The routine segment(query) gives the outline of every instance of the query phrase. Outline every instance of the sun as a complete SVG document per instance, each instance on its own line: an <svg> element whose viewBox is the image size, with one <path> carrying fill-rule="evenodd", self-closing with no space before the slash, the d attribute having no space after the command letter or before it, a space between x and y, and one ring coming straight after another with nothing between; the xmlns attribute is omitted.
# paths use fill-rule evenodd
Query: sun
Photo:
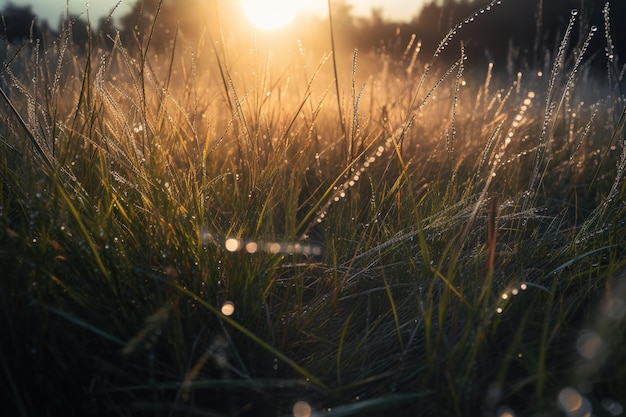
<svg viewBox="0 0 626 417"><path fill-rule="evenodd" d="M277 29L286 25L292 21L295 17L297 12L298 0L242 0L242 4L246 15L253 25L258 28L268 30Z"/></svg>

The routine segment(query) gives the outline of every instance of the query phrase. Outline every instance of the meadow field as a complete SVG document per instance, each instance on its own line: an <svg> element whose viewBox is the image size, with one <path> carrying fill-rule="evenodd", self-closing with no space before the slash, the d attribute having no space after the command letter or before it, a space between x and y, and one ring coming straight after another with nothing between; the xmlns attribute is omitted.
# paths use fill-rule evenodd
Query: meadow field
<svg viewBox="0 0 626 417"><path fill-rule="evenodd" d="M329 42L322 51L284 35L242 30L235 39L209 31L193 46L181 34L160 50L150 44L159 24L146 27L130 45L119 38L91 39L87 46L72 44L71 27L46 43L3 44L0 113L0 408L15 416L379 416L622 416L626 397L626 150L623 66L612 52L610 12L596 27L584 22L575 11L566 17L560 42L539 66L511 70L507 62L483 63L464 52L462 29L501 3L495 0L452 28L431 56L422 55L418 38L396 50L342 51ZM602 40L601 67L591 65L590 39ZM586 34L574 42L573 31Z"/></svg>

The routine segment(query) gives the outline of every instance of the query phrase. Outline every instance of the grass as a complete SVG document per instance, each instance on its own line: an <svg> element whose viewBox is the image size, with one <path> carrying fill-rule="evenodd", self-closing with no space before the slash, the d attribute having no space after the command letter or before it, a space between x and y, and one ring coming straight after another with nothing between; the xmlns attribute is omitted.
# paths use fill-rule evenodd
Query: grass
<svg viewBox="0 0 626 417"><path fill-rule="evenodd" d="M484 415L575 414L591 407L596 415L619 415L626 390L624 319L625 311L624 103L619 84L595 77L581 42L577 59L568 58L569 30L553 62L508 76L493 67L472 66L462 49L449 67L441 59L457 38L452 31L435 55L422 62L412 42L402 59L353 53L351 66L336 52L331 58L293 47L280 58L271 54L272 40L259 36L248 50L210 39L211 47L187 50L178 39L164 54L151 54L148 39L136 47L112 41L107 48L91 44L86 55L77 54L66 32L49 46L26 46L8 61L1 76L5 99L0 126L0 299L2 402L15 415L291 415L295 403L305 401L316 415ZM233 50L251 51L238 59L231 55Z"/></svg>

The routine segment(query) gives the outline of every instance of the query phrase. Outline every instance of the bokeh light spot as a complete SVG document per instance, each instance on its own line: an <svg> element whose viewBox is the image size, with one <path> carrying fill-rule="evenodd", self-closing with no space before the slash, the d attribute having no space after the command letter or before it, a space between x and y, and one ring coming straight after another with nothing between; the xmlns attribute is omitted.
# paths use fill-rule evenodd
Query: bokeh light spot
<svg viewBox="0 0 626 417"><path fill-rule="evenodd" d="M251 254L256 253L258 250L258 244L255 242L248 242L245 247L246 251L247 252Z"/></svg>
<svg viewBox="0 0 626 417"><path fill-rule="evenodd" d="M313 245L311 249L311 252L313 256L321 256L322 252L322 248L320 246L314 245Z"/></svg>
<svg viewBox="0 0 626 417"><path fill-rule="evenodd" d="M623 406L619 403L609 398L606 398L602 400L601 404L603 409L607 411L613 416L618 416L622 414L624 410Z"/></svg>
<svg viewBox="0 0 626 417"><path fill-rule="evenodd" d="M592 360L598 356L601 351L604 344L602 339L596 332L590 331L585 331L578 337L577 342L577 349L580 355L584 358L588 360Z"/></svg>
<svg viewBox="0 0 626 417"><path fill-rule="evenodd" d="M231 252L235 252L241 249L241 243L239 239L233 238L227 238L225 242L225 247L227 251Z"/></svg>
<svg viewBox="0 0 626 417"><path fill-rule="evenodd" d="M609 299L608 299L604 306L604 310L606 315L611 319L616 320L622 320L626 314L626 305L623 300L614 297Z"/></svg>
<svg viewBox="0 0 626 417"><path fill-rule="evenodd" d="M235 309L234 303L230 301L225 301L221 308L222 315L223 314L226 316L230 316L234 313Z"/></svg>
<svg viewBox="0 0 626 417"><path fill-rule="evenodd" d="M515 417L515 413L509 407L505 406L501 406L497 411L497 413L498 417Z"/></svg>
<svg viewBox="0 0 626 417"><path fill-rule="evenodd" d="M280 244L276 242L271 242L273 243L269 243L268 248L268 252L273 254L277 254L281 252L281 246Z"/></svg>
<svg viewBox="0 0 626 417"><path fill-rule="evenodd" d="M583 402L583 398L580 393L576 390L568 387L560 391L558 395L558 403L562 410L569 414L575 413L582 408Z"/></svg>
<svg viewBox="0 0 626 417"><path fill-rule="evenodd" d="M294 417L310 417L311 415L312 410L310 406L307 402L303 401L299 401L294 404L293 409L293 413Z"/></svg>

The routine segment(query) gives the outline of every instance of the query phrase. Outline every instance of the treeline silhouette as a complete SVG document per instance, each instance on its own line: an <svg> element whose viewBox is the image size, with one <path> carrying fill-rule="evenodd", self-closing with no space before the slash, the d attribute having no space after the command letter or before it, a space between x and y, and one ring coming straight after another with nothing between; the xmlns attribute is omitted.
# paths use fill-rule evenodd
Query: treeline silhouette
<svg viewBox="0 0 626 417"><path fill-rule="evenodd" d="M507 63L509 71L524 67L536 68L545 65L550 56L557 51L572 12L576 9L578 22L570 38L570 51L585 39L593 26L597 28L590 47L591 63L596 66L606 64L605 48L607 43L605 36L605 25L603 11L607 2L603 0L537 0L509 1L505 0L486 11L487 1L453 0L444 0L440 2L431 1L408 23L399 25L378 20L374 18L368 20L355 39L367 45L382 39L391 40L383 47L397 51L398 46L404 45L413 33L422 43L423 54L430 56L447 33L459 23L463 23L447 52L459 57L459 41L463 41L464 47L470 60L478 61ZM615 47L614 55L626 56L626 32L618 29L626 14L626 1L608 1L611 24L609 28L611 39ZM400 35L399 45L392 44L394 31Z"/></svg>
<svg viewBox="0 0 626 417"><path fill-rule="evenodd" d="M63 14L54 28L48 21L37 16L29 5L21 6L9 3L0 11L0 35L7 43L15 44L45 39L50 40L62 33L71 32L75 47L84 48L90 43L105 43L117 35L127 48L132 48L144 38L152 28L152 22L156 20L155 30L150 35L152 46L157 49L165 47L173 40L178 28L185 28L184 32L189 37L196 35L208 26L217 26L219 18L217 13L212 13L207 4L213 5L216 11L219 2L220 16L231 19L234 1L222 0L164 0L136 0L129 12L120 17L107 16L99 17L98 22L87 21L85 15Z"/></svg>
<svg viewBox="0 0 626 417"><path fill-rule="evenodd" d="M441 0L428 2L418 14L405 23L386 20L381 9L375 7L368 18L354 17L350 4L343 0L334 0L332 6L335 34L340 48L397 56L402 56L411 40L421 41L421 56L431 56L444 36L458 23L466 21L447 49L448 59L458 58L461 41L471 61L506 62L509 72L523 67L532 68L542 67L557 49L573 8L577 10L579 22L571 36L570 49L585 39L592 26L598 27L591 46L592 66L607 66L604 11L607 1L600 0L502 0L502 4L473 16L488 1L468 0ZM10 3L1 11L0 34L8 43L21 43L39 39L53 38L63 31L70 29L75 46L85 49L90 41L105 43L118 36L127 48L139 45L147 35L155 18L157 23L149 44L155 49L166 48L175 38L180 36L193 43L204 31L219 28L222 33L236 33L238 27L245 24L240 4L233 0L138 0L129 12L118 18L102 17L95 23L85 21L83 16L66 16L61 18L55 28L34 14L30 6L17 6ZM293 24L299 28L299 37L309 44L328 49L328 20L320 17L306 15ZM614 48L615 62L620 63L619 57L626 57L626 31L617 30L626 13L626 1L612 0L608 2L612 24L609 32Z"/></svg>

